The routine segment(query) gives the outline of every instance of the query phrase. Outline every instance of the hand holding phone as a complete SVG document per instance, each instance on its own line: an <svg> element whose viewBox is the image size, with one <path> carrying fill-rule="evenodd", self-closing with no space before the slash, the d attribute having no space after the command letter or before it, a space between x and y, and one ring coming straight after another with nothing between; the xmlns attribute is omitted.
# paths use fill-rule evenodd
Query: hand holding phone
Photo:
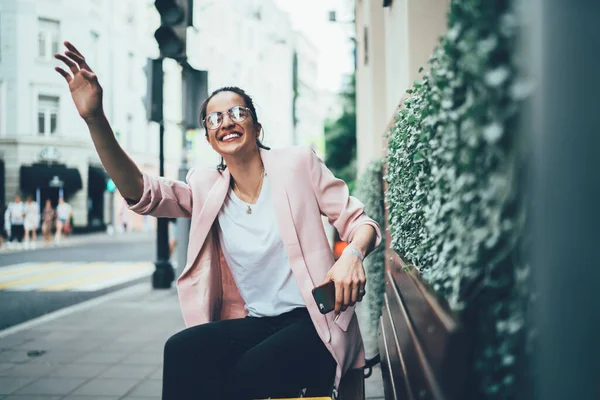
<svg viewBox="0 0 600 400"><path fill-rule="evenodd" d="M334 310L335 306L335 285L334 281L329 281L316 287L312 291L313 297L318 306L319 310L322 314L326 314Z"/></svg>

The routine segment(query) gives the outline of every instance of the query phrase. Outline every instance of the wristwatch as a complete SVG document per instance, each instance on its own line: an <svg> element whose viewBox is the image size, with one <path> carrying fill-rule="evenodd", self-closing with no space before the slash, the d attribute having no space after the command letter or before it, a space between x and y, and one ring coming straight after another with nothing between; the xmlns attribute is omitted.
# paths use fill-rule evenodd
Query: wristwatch
<svg viewBox="0 0 600 400"><path fill-rule="evenodd" d="M347 246L344 250L344 251L348 251L357 256L361 261L362 262L364 262L364 258L365 258L359 251L349 246Z"/></svg>

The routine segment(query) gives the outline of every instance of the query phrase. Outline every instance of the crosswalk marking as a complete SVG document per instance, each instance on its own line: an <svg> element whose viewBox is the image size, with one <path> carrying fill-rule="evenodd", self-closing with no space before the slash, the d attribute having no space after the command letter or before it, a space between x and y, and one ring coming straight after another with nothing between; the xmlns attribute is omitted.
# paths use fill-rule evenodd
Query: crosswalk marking
<svg viewBox="0 0 600 400"><path fill-rule="evenodd" d="M62 291L70 288L97 281L101 278L113 277L117 274L125 274L134 271L143 271L147 270L147 263L134 263L123 267L117 271L113 271L112 268L107 271L103 271L98 273L66 281L60 283L39 288L38 290L45 291Z"/></svg>
<svg viewBox="0 0 600 400"><path fill-rule="evenodd" d="M27 274L27 273L39 270L47 270L52 268L53 266L64 265L64 263L54 262L41 264L37 263L26 263L18 264L0 268L0 282L4 276L16 275Z"/></svg>
<svg viewBox="0 0 600 400"><path fill-rule="evenodd" d="M10 281L0 283L0 290L36 281L40 281L45 279L63 275L70 274L77 271L85 269L97 267L101 263L90 263L76 266L72 266L65 269L60 269L38 274L33 275Z"/></svg>
<svg viewBox="0 0 600 400"><path fill-rule="evenodd" d="M38 289L40 286L59 283L66 280L88 275L98 271L103 271L107 269L110 264L108 264L101 262L95 262L85 263L79 262L81 263L74 263L66 264L56 269L56 272L45 274L39 274L37 275L44 275L38 279L33 279L26 282L21 282L17 285L19 290L29 290Z"/></svg>
<svg viewBox="0 0 600 400"><path fill-rule="evenodd" d="M22 263L4 267L0 267L0 290L24 291L95 291L137 279L150 276L154 270L154 264L150 262L50 262L46 263Z"/></svg>

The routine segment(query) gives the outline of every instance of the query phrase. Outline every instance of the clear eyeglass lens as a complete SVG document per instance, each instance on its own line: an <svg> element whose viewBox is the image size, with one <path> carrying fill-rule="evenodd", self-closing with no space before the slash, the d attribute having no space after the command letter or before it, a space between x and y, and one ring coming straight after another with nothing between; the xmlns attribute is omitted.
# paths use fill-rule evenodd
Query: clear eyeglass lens
<svg viewBox="0 0 600 400"><path fill-rule="evenodd" d="M221 113L216 112L212 112L214 113L209 114L206 120L207 127L210 129L214 129L218 127L222 121L222 117Z"/></svg>
<svg viewBox="0 0 600 400"><path fill-rule="evenodd" d="M248 113L246 109L240 106L233 106L228 112L229 117L233 122L238 123L243 122L247 117ZM217 129L221 124L223 120L223 114L220 112L214 112L209 114L206 118L206 124L208 129Z"/></svg>
<svg viewBox="0 0 600 400"><path fill-rule="evenodd" d="M239 106L235 106L230 110L229 114L231 119L236 123L241 122L247 117L247 113L245 109Z"/></svg>

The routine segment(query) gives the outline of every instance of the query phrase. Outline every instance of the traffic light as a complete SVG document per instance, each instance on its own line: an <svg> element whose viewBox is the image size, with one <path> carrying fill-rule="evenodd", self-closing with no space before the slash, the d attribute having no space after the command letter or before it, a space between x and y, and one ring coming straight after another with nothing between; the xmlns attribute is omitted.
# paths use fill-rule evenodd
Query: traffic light
<svg viewBox="0 0 600 400"><path fill-rule="evenodd" d="M106 190L111 193L115 192L116 186L112 179L109 178L106 185Z"/></svg>
<svg viewBox="0 0 600 400"><path fill-rule="evenodd" d="M183 68L182 73L184 96L184 120L183 122L185 129L199 129L201 126L198 116L201 105L208 96L208 86L207 82L208 72L201 70L197 70L188 65Z"/></svg>
<svg viewBox="0 0 600 400"><path fill-rule="evenodd" d="M161 122L163 119L163 82L164 78L163 69L163 59L148 59L145 70L147 81L147 90L144 99L147 117L147 121Z"/></svg>
<svg viewBox="0 0 600 400"><path fill-rule="evenodd" d="M161 56L165 58L170 58L178 60L186 58L186 30L187 26L192 26L193 14L193 0L156 0L154 4L161 17L161 25L156 31L154 35L160 50Z"/></svg>

